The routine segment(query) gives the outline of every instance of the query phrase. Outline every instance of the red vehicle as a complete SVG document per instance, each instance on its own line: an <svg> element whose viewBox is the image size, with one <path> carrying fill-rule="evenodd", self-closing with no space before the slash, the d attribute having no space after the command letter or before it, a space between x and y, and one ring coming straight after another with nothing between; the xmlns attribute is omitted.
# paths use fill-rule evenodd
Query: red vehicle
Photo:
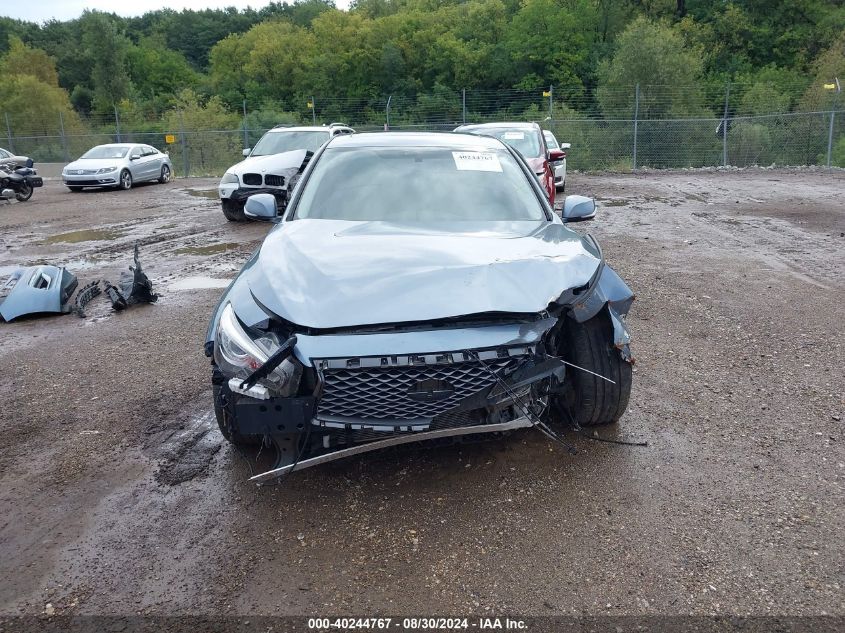
<svg viewBox="0 0 845 633"><path fill-rule="evenodd" d="M455 128L454 132L467 133L477 135L491 136L500 140L520 152L537 177L543 187L547 193L550 204L554 207L556 190L554 180L554 171L550 163L560 160L566 155L561 149L548 149L543 132L538 123L512 122L498 122L484 124L464 125Z"/></svg>

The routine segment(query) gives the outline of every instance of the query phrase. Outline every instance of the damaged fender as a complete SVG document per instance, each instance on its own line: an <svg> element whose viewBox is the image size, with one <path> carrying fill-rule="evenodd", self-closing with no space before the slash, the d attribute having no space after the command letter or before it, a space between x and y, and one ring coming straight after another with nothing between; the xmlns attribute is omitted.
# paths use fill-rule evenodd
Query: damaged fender
<svg viewBox="0 0 845 633"><path fill-rule="evenodd" d="M614 331L614 344L626 361L633 362L629 346L631 337L625 324L625 318L635 298L635 294L614 270L607 265L598 243L588 234L585 239L589 240L598 254L600 261L599 265L586 287L569 289L555 302L568 310L571 317L580 323L595 317L606 306Z"/></svg>

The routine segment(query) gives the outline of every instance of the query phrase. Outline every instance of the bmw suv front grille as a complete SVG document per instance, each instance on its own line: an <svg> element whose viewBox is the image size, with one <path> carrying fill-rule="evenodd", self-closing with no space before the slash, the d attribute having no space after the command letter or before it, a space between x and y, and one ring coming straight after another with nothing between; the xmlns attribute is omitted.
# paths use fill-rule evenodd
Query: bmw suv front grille
<svg viewBox="0 0 845 633"><path fill-rule="evenodd" d="M503 376L516 368L530 352L529 348L521 347L478 352L479 360L461 352L423 355L327 359L315 359L322 386L322 393L318 402L317 417L325 421L354 423L368 420L389 425L423 423L453 408L462 400L492 386L496 381L489 370Z"/></svg>
<svg viewBox="0 0 845 633"><path fill-rule="evenodd" d="M253 173L246 173L242 175L242 180L245 185L254 186L260 186L262 183L262 178L261 174Z"/></svg>

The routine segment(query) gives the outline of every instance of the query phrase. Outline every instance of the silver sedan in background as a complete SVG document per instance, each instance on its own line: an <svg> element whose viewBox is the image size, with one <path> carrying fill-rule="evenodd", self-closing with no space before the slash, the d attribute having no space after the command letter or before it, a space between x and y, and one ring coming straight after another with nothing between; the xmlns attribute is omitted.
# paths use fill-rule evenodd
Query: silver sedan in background
<svg viewBox="0 0 845 633"><path fill-rule="evenodd" d="M122 189L130 189L134 183L149 181L168 182L172 174L172 164L168 155L148 145L129 143L116 143L96 146L84 154L77 160L63 168L62 177L64 184L72 191L79 191L86 187L118 187Z"/></svg>

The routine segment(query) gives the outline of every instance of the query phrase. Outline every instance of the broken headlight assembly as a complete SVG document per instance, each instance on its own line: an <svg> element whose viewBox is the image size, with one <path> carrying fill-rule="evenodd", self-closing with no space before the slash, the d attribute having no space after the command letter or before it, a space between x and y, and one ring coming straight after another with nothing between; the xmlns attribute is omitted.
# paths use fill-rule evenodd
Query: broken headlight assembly
<svg viewBox="0 0 845 633"><path fill-rule="evenodd" d="M214 349L214 359L219 369L226 377L234 380L230 382L230 387L243 394L264 399L271 395L282 396L289 396L296 393L302 373L302 364L292 355L288 357L265 377L258 380L258 384L266 389L257 389L253 388L246 390L234 389L234 385L239 384L264 365L281 346L278 336L271 332L262 332L258 338L253 339L241 325L230 303L223 309L218 326Z"/></svg>

